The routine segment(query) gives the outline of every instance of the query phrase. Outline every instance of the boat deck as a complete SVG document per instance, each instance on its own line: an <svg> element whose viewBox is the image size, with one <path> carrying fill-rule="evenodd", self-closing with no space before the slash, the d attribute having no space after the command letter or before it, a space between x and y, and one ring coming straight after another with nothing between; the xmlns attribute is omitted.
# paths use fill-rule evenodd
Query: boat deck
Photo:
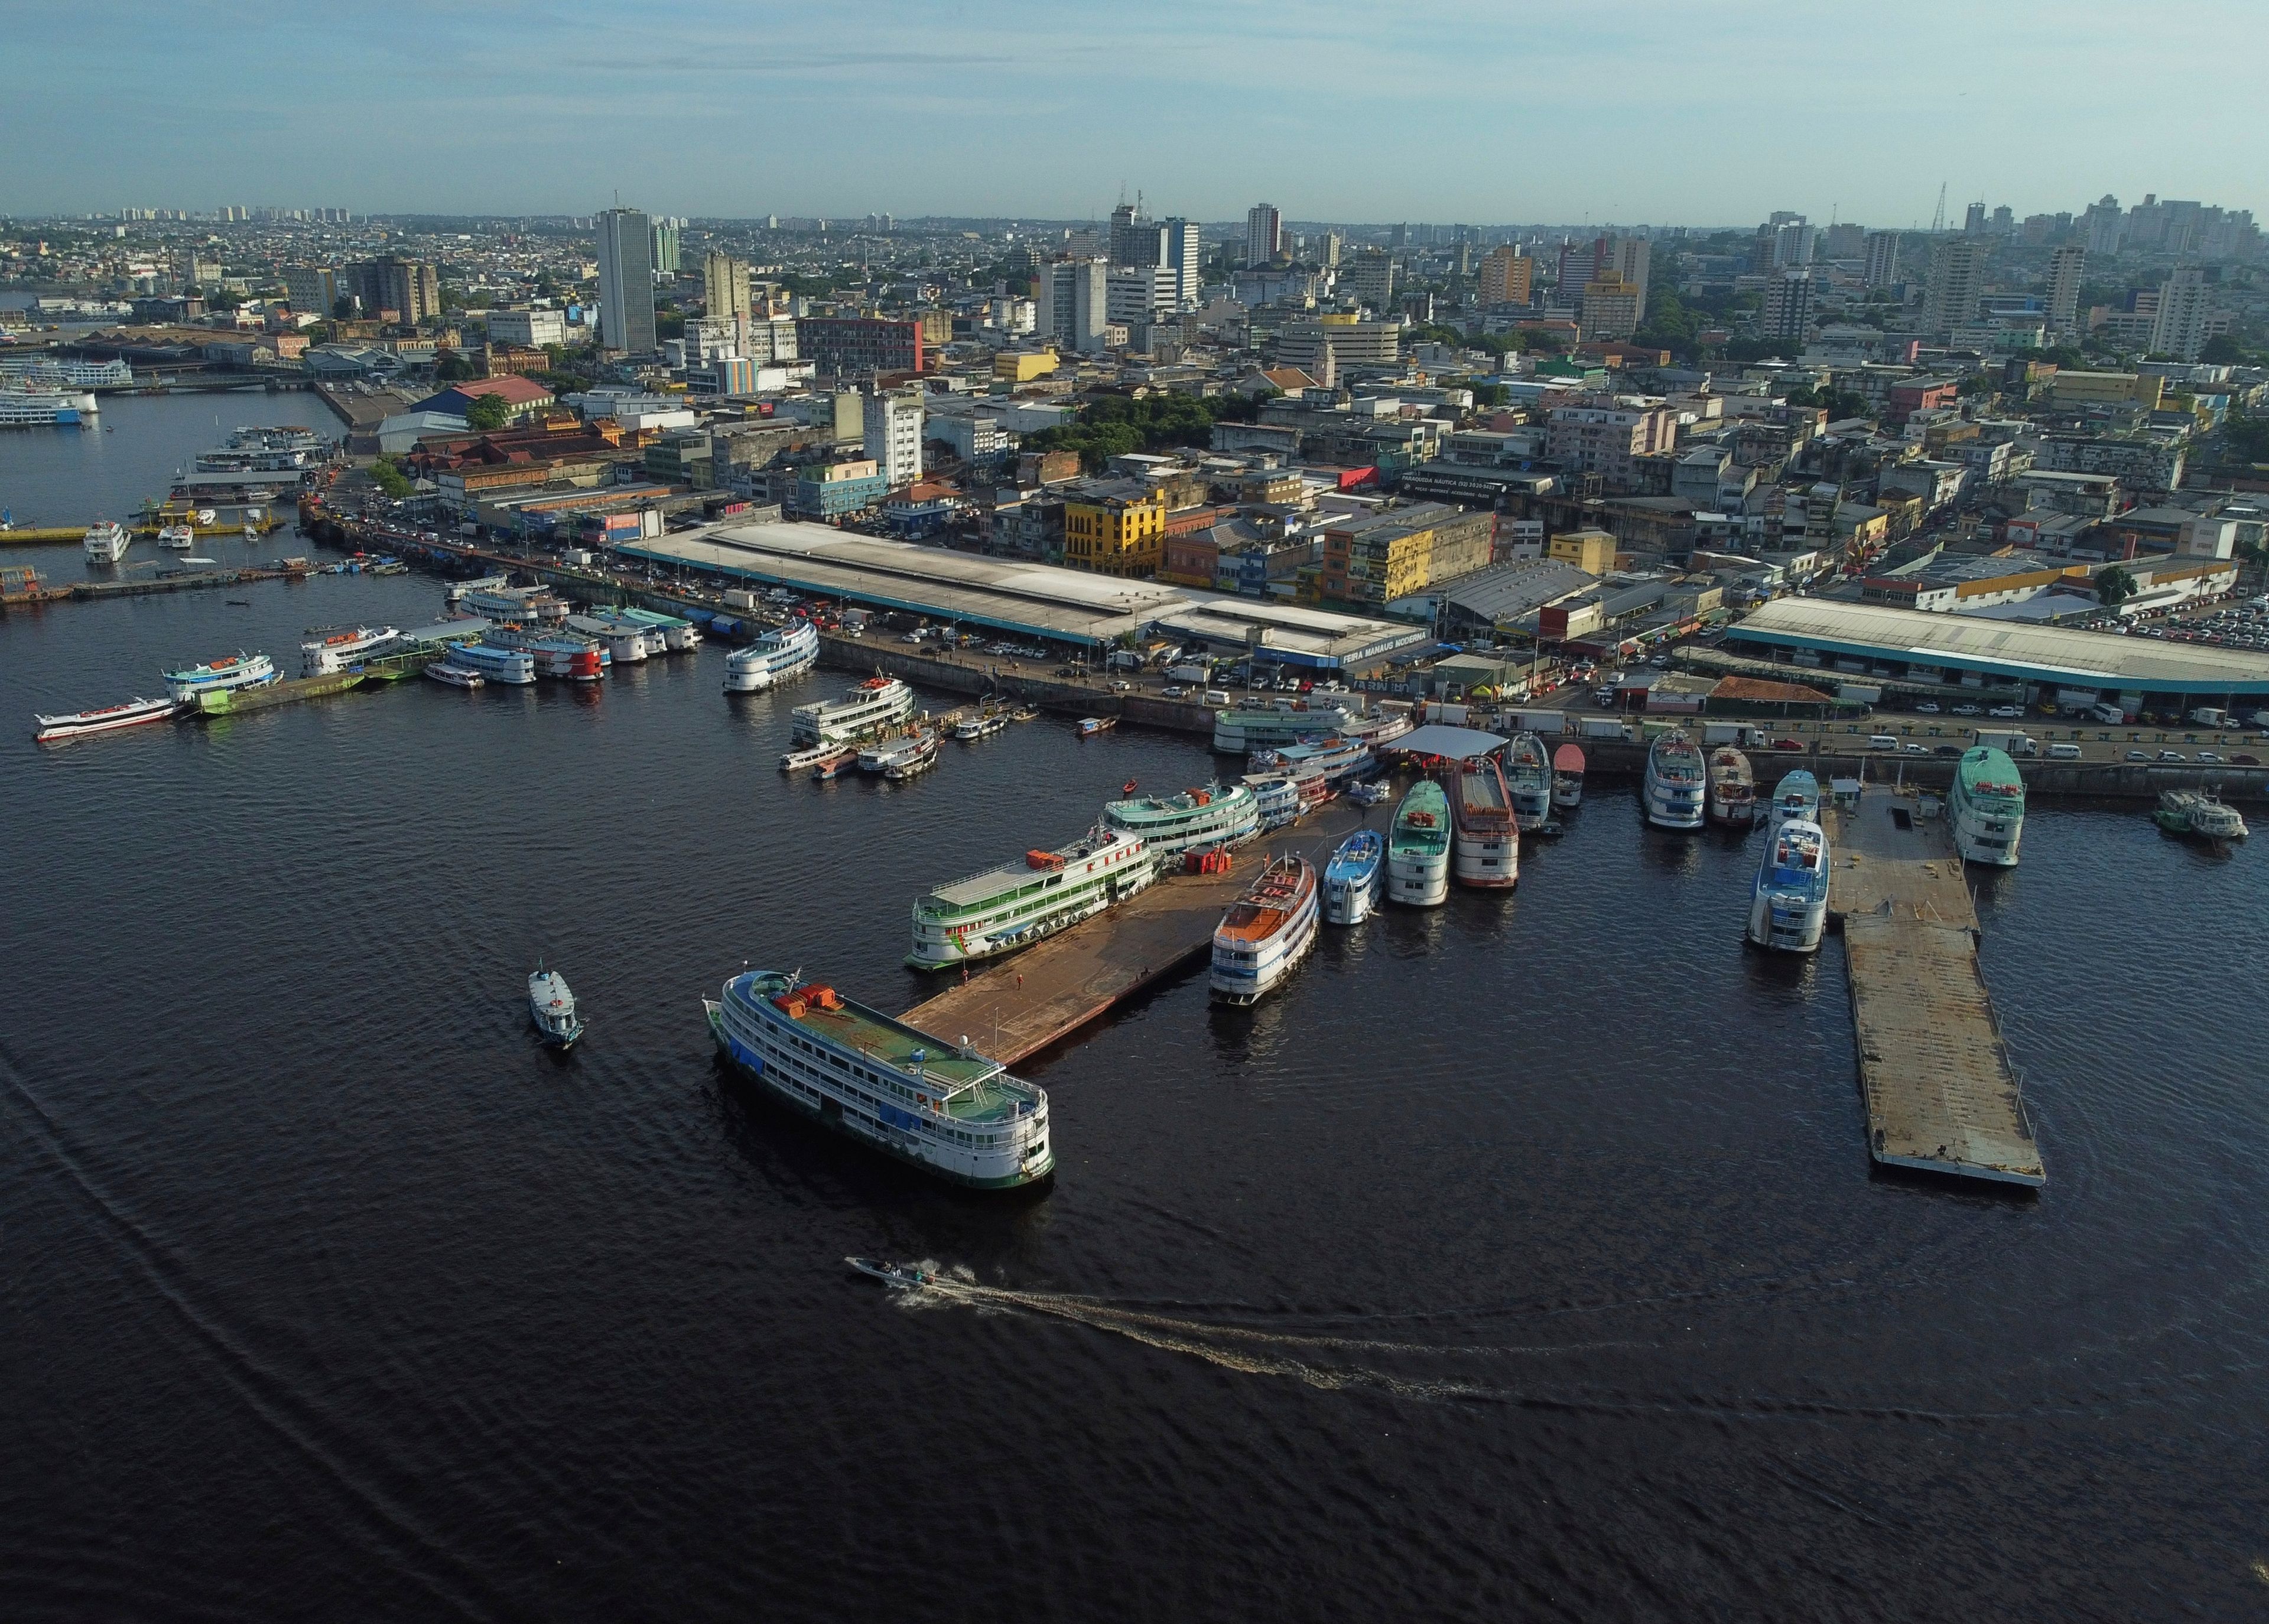
<svg viewBox="0 0 2269 1624"><path fill-rule="evenodd" d="M919 1004L900 1018L905 1024L951 1042L966 1034L984 1052L1011 1066L1054 1043L1199 954L1208 953L1223 913L1244 894L1273 853L1296 850L1319 866L1345 836L1365 822L1365 808L1334 801L1301 823L1242 848L1229 871L1196 876L1173 873L1115 908L972 973L970 978Z"/></svg>
<svg viewBox="0 0 2269 1624"><path fill-rule="evenodd" d="M1029 1095L996 1081L998 1056L964 1057L953 1046L871 1009L840 998L833 1010L809 1005L795 1022L816 1035L862 1053L911 1081L918 1054L923 1077L943 1082L952 1092L947 1098L946 1113L957 1119L980 1122L1009 1119Z"/></svg>
<svg viewBox="0 0 2269 1624"><path fill-rule="evenodd" d="M2035 1187L2046 1182L2042 1160L2024 1110L2019 1082L1978 962L1977 912L1945 818L1918 817L1918 798L1871 787L1854 808L1823 808L1832 854L1829 908L1844 932L1871 1154L1879 1163Z"/></svg>

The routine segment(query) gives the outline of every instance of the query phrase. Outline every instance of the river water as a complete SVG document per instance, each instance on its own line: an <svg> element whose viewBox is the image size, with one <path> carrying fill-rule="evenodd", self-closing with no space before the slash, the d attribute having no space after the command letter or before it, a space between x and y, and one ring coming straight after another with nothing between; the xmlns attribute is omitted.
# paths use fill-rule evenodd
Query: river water
<svg viewBox="0 0 2269 1624"><path fill-rule="evenodd" d="M781 1116L713 1067L698 1000L746 963L797 967L890 1009L929 985L902 967L907 906L924 886L1077 832L1125 779L1172 788L1208 772L1202 749L1134 729L1083 743L1055 720L963 746L913 784L791 782L773 770L791 707L847 677L728 705L717 649L621 671L596 691L395 686L244 717L33 747L27 715L152 692L160 666L247 646L285 658L305 626L433 617L437 584L419 576L270 584L0 617L0 780L10 830L0 1067L1 1405L0 1559L11 1617L1435 1619L2258 1618L2269 1606L2264 1254L2269 1252L2263 853L2216 859L2162 838L2140 812L2036 807L2019 871L1983 880L1984 952L2052 1182L2029 1198L1870 1173L1839 945L1809 963L1763 959L1740 942L1755 845L1644 830L1629 793L1599 787L1558 844L1531 848L1519 891L1337 930L1283 993L1246 1013L1211 1008L1197 971L1019 1068L1051 1091L1060 1174L1046 1193L1001 1200L950 1191ZM522 985L539 955L572 978L591 1030L565 1063L532 1043ZM0 442L0 496L43 515L129 506L140 487L40 488L16 439ZM932 1261L981 1289L909 1303L845 1270L846 1253ZM210 431L211 402L136 402L169 446Z"/></svg>

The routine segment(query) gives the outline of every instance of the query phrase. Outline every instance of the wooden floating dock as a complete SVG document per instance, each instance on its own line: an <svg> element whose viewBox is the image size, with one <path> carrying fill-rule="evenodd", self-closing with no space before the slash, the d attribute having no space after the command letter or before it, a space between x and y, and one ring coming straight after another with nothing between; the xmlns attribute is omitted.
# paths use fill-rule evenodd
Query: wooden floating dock
<svg viewBox="0 0 2269 1624"><path fill-rule="evenodd" d="M238 715L303 700L345 691L361 684L366 675L359 668L314 677L282 680L249 688L210 690L198 696L195 713L207 718Z"/></svg>
<svg viewBox="0 0 2269 1624"><path fill-rule="evenodd" d="M1297 851L1321 867L1339 841L1365 822L1367 809L1334 800L1304 821L1244 847L1229 873L1203 875L1171 875L1114 909L980 969L906 1012L900 1019L949 1045L968 1040L990 1057L1012 1066L1057 1041L1208 949L1223 913L1273 853ZM1393 810L1390 803L1371 809L1382 829Z"/></svg>
<svg viewBox="0 0 2269 1624"><path fill-rule="evenodd" d="M1871 1154L1879 1163L2027 1186L2046 1182L2040 1155L2024 1111L2021 1089L1977 958L1978 922L1963 870L1943 815L1925 817L1919 796L1871 786L1854 807L1823 810L1832 849L1829 907L1844 934Z"/></svg>

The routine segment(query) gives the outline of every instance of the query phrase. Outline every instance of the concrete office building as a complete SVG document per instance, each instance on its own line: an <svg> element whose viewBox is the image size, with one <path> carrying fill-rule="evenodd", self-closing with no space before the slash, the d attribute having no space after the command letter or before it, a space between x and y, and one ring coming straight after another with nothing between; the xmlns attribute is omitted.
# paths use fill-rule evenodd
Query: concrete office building
<svg viewBox="0 0 2269 1624"><path fill-rule="evenodd" d="M674 277L682 268L681 229L684 223L682 218L666 218L654 221L651 227L652 260L655 269L661 273Z"/></svg>
<svg viewBox="0 0 2269 1624"><path fill-rule="evenodd" d="M1510 304L1526 306L1532 301L1534 262L1516 244L1500 244L1484 255L1479 265L1479 297L1485 305Z"/></svg>
<svg viewBox="0 0 2269 1624"><path fill-rule="evenodd" d="M866 458L874 462L888 487L895 490L921 477L923 408L919 392L906 391L865 396L863 403L864 434L862 448Z"/></svg>
<svg viewBox="0 0 2269 1624"><path fill-rule="evenodd" d="M337 272L328 267L288 266L283 272L287 298L294 311L318 315L327 319L332 317L341 292Z"/></svg>
<svg viewBox="0 0 2269 1624"><path fill-rule="evenodd" d="M1888 287L1897 280L1900 242L1900 233L1896 231L1870 231L1866 235L1864 245L1866 285L1871 290Z"/></svg>
<svg viewBox="0 0 2269 1624"><path fill-rule="evenodd" d="M2076 325L2081 283L2086 260L2085 249L2078 245L2069 244L2057 247L2051 255L2047 282L2047 315L2050 330L2058 334L2072 332Z"/></svg>
<svg viewBox="0 0 2269 1624"><path fill-rule="evenodd" d="M1201 239L1198 223L1186 218L1172 218L1164 222L1164 257L1162 262L1175 271L1174 303L1179 307L1194 307L1200 301Z"/></svg>
<svg viewBox="0 0 2269 1624"><path fill-rule="evenodd" d="M566 338L565 314L557 309L492 310L486 318L486 332L490 342L535 347L565 343Z"/></svg>
<svg viewBox="0 0 2269 1624"><path fill-rule="evenodd" d="M1980 238L1963 236L1942 239L1933 247L1928 290L1922 314L1925 332L1940 336L1974 321L1982 294L1990 246Z"/></svg>
<svg viewBox="0 0 2269 1624"><path fill-rule="evenodd" d="M1583 284L1579 317L1583 336L1586 340L1627 338L1635 332L1639 323L1644 295L1639 288L1614 271L1607 271Z"/></svg>
<svg viewBox="0 0 2269 1624"><path fill-rule="evenodd" d="M1053 342L1060 351L1098 351L1103 349L1108 307L1108 267L1101 259L1082 258L1052 262L1039 267L1036 278L1036 334Z"/></svg>
<svg viewBox="0 0 2269 1624"><path fill-rule="evenodd" d="M1634 320L1634 328L1644 312L1650 286L1651 242L1646 238L1616 237L1611 242L1602 271L1616 275L1635 291L1637 315Z"/></svg>
<svg viewBox="0 0 2269 1624"><path fill-rule="evenodd" d="M1391 253L1377 248L1362 248L1341 266L1340 284L1375 312L1385 315L1392 310L1396 282L1396 269Z"/></svg>
<svg viewBox="0 0 2269 1624"><path fill-rule="evenodd" d="M1275 205L1264 203L1257 204L1248 210L1246 221L1245 263L1248 268L1271 264L1282 248L1282 224L1281 212Z"/></svg>
<svg viewBox="0 0 2269 1624"><path fill-rule="evenodd" d="M1179 303L1179 276L1172 267L1157 265L1142 267L1112 266L1105 272L1105 319L1108 323L1132 326L1150 323L1162 314L1171 312Z"/></svg>
<svg viewBox="0 0 2269 1624"><path fill-rule="evenodd" d="M749 318L753 312L748 262L730 255L713 251L704 255L703 278L706 314L712 318Z"/></svg>
<svg viewBox="0 0 2269 1624"><path fill-rule="evenodd" d="M649 354L656 350L652 222L641 210L617 208L603 211L597 217L602 347L607 350L632 354Z"/></svg>
<svg viewBox="0 0 2269 1624"><path fill-rule="evenodd" d="M2197 362L2209 334L2213 306L2201 268L2186 266L2177 269L2159 289L2158 306L2153 322L2150 348L2153 352L2173 354L2185 361Z"/></svg>
<svg viewBox="0 0 2269 1624"><path fill-rule="evenodd" d="M388 255L374 261L349 264L342 277L343 291L358 299L366 315L376 316L386 312L394 312L392 319L404 324L415 324L440 315L438 274L431 263L403 261Z"/></svg>
<svg viewBox="0 0 2269 1624"><path fill-rule="evenodd" d="M1759 324L1760 337L1799 342L1804 337L1812 316L1814 296L1813 273L1809 269L1789 268L1777 271L1768 284Z"/></svg>

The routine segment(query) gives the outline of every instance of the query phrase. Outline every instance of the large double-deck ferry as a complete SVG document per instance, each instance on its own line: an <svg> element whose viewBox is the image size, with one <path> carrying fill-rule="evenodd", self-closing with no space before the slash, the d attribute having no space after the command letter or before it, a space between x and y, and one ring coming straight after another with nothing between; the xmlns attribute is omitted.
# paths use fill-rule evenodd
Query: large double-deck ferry
<svg viewBox="0 0 2269 1624"><path fill-rule="evenodd" d="M1342 732L1353 716L1345 707L1294 705L1290 702L1274 705L1225 709L1216 713L1212 748L1219 753L1238 754L1293 744L1310 735L1328 735Z"/></svg>
<svg viewBox="0 0 2269 1624"><path fill-rule="evenodd" d="M600 615L567 616L564 628L566 632L590 638L606 647L610 665L638 663L661 651L662 639L659 631Z"/></svg>
<svg viewBox="0 0 2269 1624"><path fill-rule="evenodd" d="M179 705L195 705L200 694L262 685L278 680L272 662L264 653L239 653L166 674L163 679L174 701Z"/></svg>
<svg viewBox="0 0 2269 1624"><path fill-rule="evenodd" d="M2024 810L2024 789L2012 757L1999 748L1978 746L1966 749L1960 759L1947 805L1956 850L1965 861L2010 867L2017 864Z"/></svg>
<svg viewBox="0 0 2269 1624"><path fill-rule="evenodd" d="M802 674L816 665L820 646L818 631L809 621L799 618L762 634L749 646L733 651L727 656L724 690L728 693L763 691Z"/></svg>
<svg viewBox="0 0 2269 1624"><path fill-rule="evenodd" d="M597 683L611 660L606 646L598 640L565 631L506 624L495 626L483 634L483 642L490 646L523 650L533 657L536 674L575 682Z"/></svg>
<svg viewBox="0 0 2269 1624"><path fill-rule="evenodd" d="M1213 997L1231 1004L1247 1005L1255 1002L1290 974L1314 945L1319 918L1319 885L1315 867L1303 857L1290 855L1272 858L1241 897L1228 909L1214 935L1209 980Z"/></svg>
<svg viewBox="0 0 2269 1624"><path fill-rule="evenodd" d="M1759 947L1797 953L1817 951L1825 926L1829 883L1829 845L1824 830L1817 823L1798 817L1779 823L1770 836L1755 880L1747 936Z"/></svg>
<svg viewBox="0 0 2269 1624"><path fill-rule="evenodd" d="M905 720L913 709L913 691L901 680L879 675L860 682L839 700L816 702L796 707L792 714L792 735L797 743L808 746L846 742L865 737Z"/></svg>
<svg viewBox="0 0 2269 1624"><path fill-rule="evenodd" d="M1485 757L1462 764L1454 780L1452 873L1459 884L1477 889L1509 889L1518 884L1519 834L1516 808L1504 776L1494 757Z"/></svg>
<svg viewBox="0 0 2269 1624"><path fill-rule="evenodd" d="M1280 769L1246 774L1242 782L1253 792L1261 832L1266 833L1292 823L1301 816L1303 808L1299 784L1290 772Z"/></svg>
<svg viewBox="0 0 2269 1624"><path fill-rule="evenodd" d="M611 611L611 617L660 631L667 653L686 652L698 647L704 640L698 627L687 618L632 606Z"/></svg>
<svg viewBox="0 0 2269 1624"><path fill-rule="evenodd" d="M1339 735L1325 735L1283 746L1258 749L1252 753L1251 764L1257 770L1282 769L1299 779L1319 777L1334 786L1357 776L1375 765L1375 757L1366 742Z"/></svg>
<svg viewBox="0 0 2269 1624"><path fill-rule="evenodd" d="M90 562L113 565L123 558L131 543L129 532L115 521L99 520L87 528L83 536L84 551Z"/></svg>
<svg viewBox="0 0 2269 1624"><path fill-rule="evenodd" d="M497 586L465 582L466 590L449 598L452 609L496 622L535 623L564 621L572 610L568 600L547 587Z"/></svg>
<svg viewBox="0 0 2269 1624"><path fill-rule="evenodd" d="M1202 847L1235 847L1253 839L1261 832L1256 795L1247 785L1214 785L1168 796L1149 795L1107 803L1102 817L1105 826L1140 838L1162 858Z"/></svg>
<svg viewBox="0 0 2269 1624"><path fill-rule="evenodd" d="M952 1182L986 1189L1014 1188L1046 1179L1054 1166L1046 1093L965 1044L957 1049L792 972L761 971L737 975L724 985L719 1000L703 1001L713 1037L725 1058L784 1102L836 1132Z"/></svg>
<svg viewBox="0 0 2269 1624"><path fill-rule="evenodd" d="M345 668L370 649L392 640L400 635L395 628L360 625L314 636L301 644L304 676L315 676L331 674Z"/></svg>
<svg viewBox="0 0 2269 1624"><path fill-rule="evenodd" d="M1550 764L1541 737L1531 731L1517 734L1505 752L1503 775L1516 825L1520 831L1539 829L1550 820L1552 781Z"/></svg>
<svg viewBox="0 0 2269 1624"><path fill-rule="evenodd" d="M487 680L512 685L531 685L536 681L536 657L527 650L498 646L481 641L449 643L447 659L457 667L477 673Z"/></svg>
<svg viewBox="0 0 2269 1624"><path fill-rule="evenodd" d="M0 388L0 427L74 427L95 424L99 417L99 399L92 391L47 388L37 385L11 383Z"/></svg>
<svg viewBox="0 0 2269 1624"><path fill-rule="evenodd" d="M1413 786L1398 805L1388 841L1388 899L1414 906L1439 906L1448 896L1451 842L1447 799L1440 785L1425 779Z"/></svg>
<svg viewBox="0 0 2269 1624"><path fill-rule="evenodd" d="M1659 827L1681 830L1699 829L1704 825L1706 792L1704 759L1700 749L1681 732L1673 731L1659 736L1649 749L1644 782L1644 807L1647 821Z"/></svg>
<svg viewBox="0 0 2269 1624"><path fill-rule="evenodd" d="M928 891L913 906L912 949L905 962L917 968L934 969L990 957L1022 948L1105 910L1148 888L1157 875L1157 857L1141 838L1100 825L1065 848L1030 851L1020 859Z"/></svg>

